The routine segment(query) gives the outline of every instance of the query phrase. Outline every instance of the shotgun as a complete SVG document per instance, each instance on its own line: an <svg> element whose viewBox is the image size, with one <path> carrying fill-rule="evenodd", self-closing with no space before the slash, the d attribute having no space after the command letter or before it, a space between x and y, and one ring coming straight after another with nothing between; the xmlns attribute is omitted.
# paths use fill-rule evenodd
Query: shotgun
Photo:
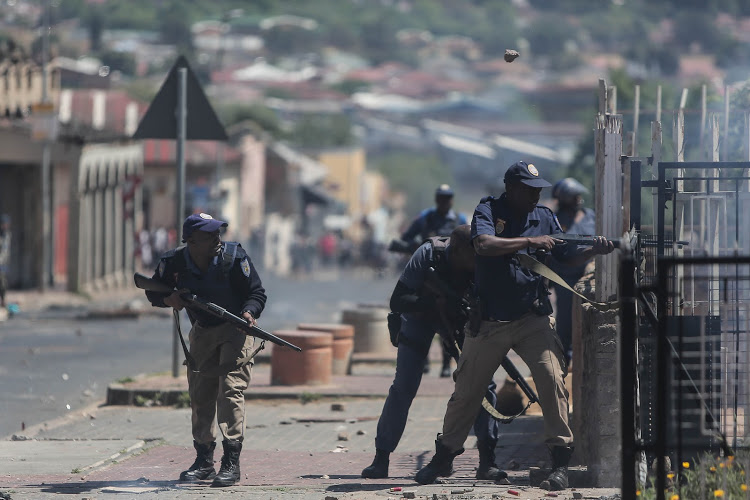
<svg viewBox="0 0 750 500"><path fill-rule="evenodd" d="M239 328L248 335L272 342L277 345L288 347L301 353L302 349L295 345L256 326L251 326L242 318L237 316L218 305L201 298L191 293L185 293L180 296L188 305L188 307L203 311L221 319ZM173 293L175 289L161 282L146 276L140 273L134 273L135 286L140 289L160 293Z"/></svg>

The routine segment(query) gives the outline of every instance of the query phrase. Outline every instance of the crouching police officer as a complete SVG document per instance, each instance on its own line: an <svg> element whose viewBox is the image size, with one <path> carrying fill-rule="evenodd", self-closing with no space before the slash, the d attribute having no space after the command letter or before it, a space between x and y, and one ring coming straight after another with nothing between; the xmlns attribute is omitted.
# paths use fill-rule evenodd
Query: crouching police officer
<svg viewBox="0 0 750 500"><path fill-rule="evenodd" d="M456 386L447 406L442 432L436 442L436 452L430 463L418 472L415 479L422 484L434 483L444 466L464 451L463 445L477 413L487 384L510 349L514 350L529 367L537 389L545 424L546 443L551 450L553 470L540 487L550 490L561 490L568 487L568 464L572 454L573 435L568 423L568 393L563 382L567 372L563 350L556 332L547 290L541 277L520 264L518 254L545 251L562 254L556 245L563 242L549 235L563 232L550 209L537 205L542 188L550 186L532 164L520 161L510 167L504 177L506 192L500 198L484 197L475 209L472 225L472 241L477 254L476 269L476 292L481 316L467 326L462 354L454 375ZM611 253L615 247L603 237L596 237L594 245L560 258L574 264L598 254Z"/></svg>
<svg viewBox="0 0 750 500"><path fill-rule="evenodd" d="M400 313L401 327L396 331L398 352L395 377L386 400L378 423L375 441L376 453L373 463L362 471L362 478L388 478L389 456L396 448L404 431L410 406L418 390L423 374L422 369L435 333L447 326L439 323L440 314L450 316L453 308L447 303L450 299L427 290L430 272L436 273L440 281L450 288L454 295L461 298L469 287L474 271L474 250L470 242L471 231L469 225L462 225L455 228L449 237L432 237L419 247L409 260L393 292L390 303L391 309ZM476 479L504 480L508 475L495 465L495 453L499 424L485 411L481 411L473 420L480 460L476 475ZM485 381L483 394L494 407L496 399L495 385L489 376L489 385ZM452 472L452 460L438 471L440 476L450 476ZM476 404L477 411L481 405L481 396Z"/></svg>
<svg viewBox="0 0 750 500"><path fill-rule="evenodd" d="M196 372L188 370L188 382L192 413L192 433L197 457L189 469L181 473L180 480L189 482L213 479L212 486L230 486L240 480L239 458L242 447L245 424L245 402L244 395L251 378L254 338L215 317L203 312L187 309L193 327L189 335L191 356L195 361ZM221 242L220 229L228 224L202 213L191 215L184 220L182 238L187 245L167 252L163 255L153 278L179 290L171 294L146 292L149 301L156 307L171 307L178 311L186 305L179 295L188 292L217 304L254 325L265 307L266 295L260 279L249 257L238 243ZM219 473L215 472L213 459L216 435L213 423L215 417L223 437L223 456Z"/></svg>

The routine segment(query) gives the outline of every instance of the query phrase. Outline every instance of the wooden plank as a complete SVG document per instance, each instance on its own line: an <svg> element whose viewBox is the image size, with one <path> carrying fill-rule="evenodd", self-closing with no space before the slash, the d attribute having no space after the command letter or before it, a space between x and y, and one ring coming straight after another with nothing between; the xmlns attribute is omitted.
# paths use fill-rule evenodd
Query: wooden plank
<svg viewBox="0 0 750 500"><path fill-rule="evenodd" d="M705 154L704 144L705 142L706 115L707 111L707 87L704 83L701 87L701 107L699 148L701 155Z"/></svg>
<svg viewBox="0 0 750 500"><path fill-rule="evenodd" d="M638 156L638 150L637 146L639 126L640 106L640 85L635 85L634 98L633 123L633 134L632 151L631 156Z"/></svg>
<svg viewBox="0 0 750 500"><path fill-rule="evenodd" d="M662 106L662 87L660 84L658 87L657 85L656 106L656 114L655 121L657 122L661 122Z"/></svg>
<svg viewBox="0 0 750 500"><path fill-rule="evenodd" d="M724 139L723 144L721 157L722 157L724 161L729 161L728 147L729 145L728 141L729 135L729 111L730 91L729 86L725 86L724 105L724 120L723 135Z"/></svg>
<svg viewBox="0 0 750 500"><path fill-rule="evenodd" d="M611 114L617 114L617 87L612 85L609 89L608 96L609 105Z"/></svg>
<svg viewBox="0 0 750 500"><path fill-rule="evenodd" d="M605 79L599 79L598 104L599 114L603 115L607 113L607 87Z"/></svg>
<svg viewBox="0 0 750 500"><path fill-rule="evenodd" d="M621 237L624 232L622 216L622 169L620 161L622 154L622 115L598 115L595 146L596 160L596 232L610 238ZM602 301L610 300L617 292L618 260L614 254L603 256L597 256L595 276L596 280L596 294L597 300Z"/></svg>

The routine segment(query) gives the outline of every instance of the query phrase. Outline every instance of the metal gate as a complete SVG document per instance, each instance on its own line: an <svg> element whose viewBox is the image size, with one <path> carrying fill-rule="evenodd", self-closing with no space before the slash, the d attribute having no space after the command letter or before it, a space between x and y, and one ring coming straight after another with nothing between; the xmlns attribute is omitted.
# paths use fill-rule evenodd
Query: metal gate
<svg viewBox="0 0 750 500"><path fill-rule="evenodd" d="M623 417L623 498L635 498L636 487L647 482L647 464L654 462L653 484L659 498L663 498L670 468L679 478L684 464L690 465L705 453L731 455L739 448L748 448L750 441L750 356L747 337L750 325L750 162L658 163L656 180L641 181L641 161L631 160L631 222L636 234L632 251L621 266L621 381ZM641 227L642 188L653 189L654 225Z"/></svg>

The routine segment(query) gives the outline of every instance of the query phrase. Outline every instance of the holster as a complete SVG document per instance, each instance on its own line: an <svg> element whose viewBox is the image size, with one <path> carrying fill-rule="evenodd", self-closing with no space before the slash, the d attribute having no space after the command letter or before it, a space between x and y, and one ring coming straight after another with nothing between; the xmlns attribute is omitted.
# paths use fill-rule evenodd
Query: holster
<svg viewBox="0 0 750 500"><path fill-rule="evenodd" d="M399 342L399 338L401 326L401 314L396 312L389 312L387 316L387 324L389 332L391 342L394 347L398 347Z"/></svg>
<svg viewBox="0 0 750 500"><path fill-rule="evenodd" d="M553 313L553 308L549 297L550 293L547 284L543 278L539 283L537 297L533 302L531 308L534 313L540 316L548 316Z"/></svg>

